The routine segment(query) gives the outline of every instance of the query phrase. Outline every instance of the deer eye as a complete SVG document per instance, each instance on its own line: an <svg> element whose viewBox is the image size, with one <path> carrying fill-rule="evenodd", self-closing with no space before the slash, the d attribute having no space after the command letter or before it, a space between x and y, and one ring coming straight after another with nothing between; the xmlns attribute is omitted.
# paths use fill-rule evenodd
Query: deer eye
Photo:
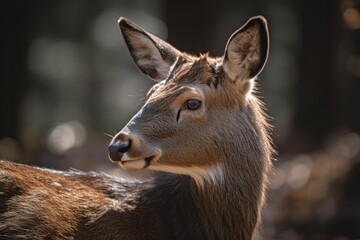
<svg viewBox="0 0 360 240"><path fill-rule="evenodd" d="M190 110L194 111L195 110L199 109L201 106L201 101L196 99L190 99L186 101L184 108Z"/></svg>

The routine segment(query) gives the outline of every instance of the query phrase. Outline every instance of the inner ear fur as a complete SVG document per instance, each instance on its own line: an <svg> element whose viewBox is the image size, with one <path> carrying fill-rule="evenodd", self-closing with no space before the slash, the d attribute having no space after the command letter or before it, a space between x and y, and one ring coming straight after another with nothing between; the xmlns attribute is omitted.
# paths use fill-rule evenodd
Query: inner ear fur
<svg viewBox="0 0 360 240"><path fill-rule="evenodd" d="M139 26L125 18L121 17L118 22L122 34L132 57L134 61L141 71L146 75L152 79L156 81L160 81L166 78L169 72L170 68L176 60L180 53L180 52L165 41L154 35L148 32Z"/></svg>
<svg viewBox="0 0 360 240"><path fill-rule="evenodd" d="M267 22L265 18L261 16L257 16L251 18L239 29L232 34L227 43L223 59L223 68L228 77L234 81L241 80L248 80L257 76L263 69L268 57L269 47L269 36Z"/></svg>

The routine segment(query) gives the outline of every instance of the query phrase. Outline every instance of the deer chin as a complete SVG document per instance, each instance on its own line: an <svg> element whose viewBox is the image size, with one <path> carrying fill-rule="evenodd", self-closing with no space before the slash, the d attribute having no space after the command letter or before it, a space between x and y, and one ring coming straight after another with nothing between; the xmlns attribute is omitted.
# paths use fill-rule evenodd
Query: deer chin
<svg viewBox="0 0 360 240"><path fill-rule="evenodd" d="M135 159L131 160L123 160L119 162L119 164L123 169L128 170L138 170L146 168L146 164L145 159Z"/></svg>
<svg viewBox="0 0 360 240"><path fill-rule="evenodd" d="M127 159L121 159L121 162L120 160L119 164L123 169L128 170L139 170L148 168L151 164L151 162L157 160L159 156L155 155L154 156L144 157L145 158Z"/></svg>

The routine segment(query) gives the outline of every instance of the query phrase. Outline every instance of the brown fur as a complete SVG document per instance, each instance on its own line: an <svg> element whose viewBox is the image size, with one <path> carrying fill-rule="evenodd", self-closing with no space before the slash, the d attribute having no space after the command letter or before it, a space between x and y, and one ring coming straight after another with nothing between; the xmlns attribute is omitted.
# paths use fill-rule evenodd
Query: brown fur
<svg viewBox="0 0 360 240"><path fill-rule="evenodd" d="M268 126L261 101L253 94L254 78L262 69L266 61L268 50L268 38L266 21L260 16L249 20L247 24L231 36L223 58L212 58L206 54L198 57L180 52L170 45L125 19L120 19L120 27L135 63L148 76L159 81L148 93L148 99L144 106L111 142L110 157L126 169L143 168L167 172L145 182L129 182L102 174L74 172L58 172L5 162L0 163L0 238L67 239L250 239L258 223L264 202L267 177L272 165L271 158L272 150ZM202 101L197 110L188 110L186 104L190 98Z"/></svg>

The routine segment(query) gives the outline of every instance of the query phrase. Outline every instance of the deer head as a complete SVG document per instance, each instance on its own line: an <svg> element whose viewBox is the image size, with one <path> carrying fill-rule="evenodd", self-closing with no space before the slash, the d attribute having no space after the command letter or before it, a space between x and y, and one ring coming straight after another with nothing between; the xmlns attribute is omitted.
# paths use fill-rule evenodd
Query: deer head
<svg viewBox="0 0 360 240"><path fill-rule="evenodd" d="M189 175L195 179L197 183L202 184L206 180L216 181L221 180L225 166L229 165L230 155L237 151L257 151L257 137L262 138L263 129L256 121L256 114L252 108L254 98L252 94L255 77L262 71L268 55L269 41L267 23L263 17L258 16L252 18L232 35L226 45L224 55L218 58L213 58L206 54L195 56L180 52L168 43L124 18L120 18L119 22L120 28L133 59L140 70L146 75L157 82L150 90L147 95L147 101L141 109L113 139L109 147L109 156L112 161L118 162L123 169L149 169Z"/></svg>

